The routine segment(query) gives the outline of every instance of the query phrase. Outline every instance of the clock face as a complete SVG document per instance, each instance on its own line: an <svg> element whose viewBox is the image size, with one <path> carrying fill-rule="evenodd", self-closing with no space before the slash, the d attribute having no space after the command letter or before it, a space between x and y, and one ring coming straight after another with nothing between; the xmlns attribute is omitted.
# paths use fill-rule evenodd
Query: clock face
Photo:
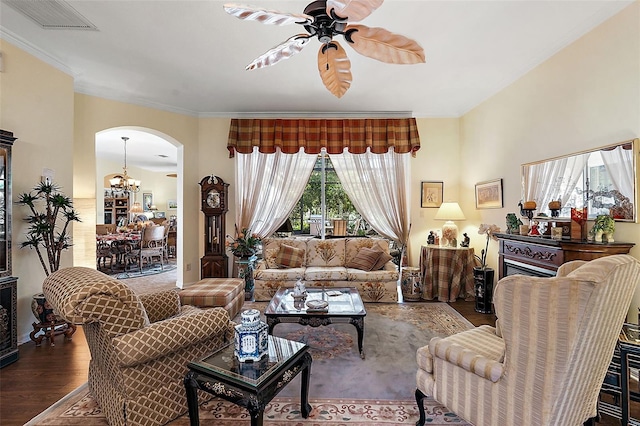
<svg viewBox="0 0 640 426"><path fill-rule="evenodd" d="M206 200L207 205L211 208L220 208L220 196L219 192L215 190L210 190L207 195Z"/></svg>

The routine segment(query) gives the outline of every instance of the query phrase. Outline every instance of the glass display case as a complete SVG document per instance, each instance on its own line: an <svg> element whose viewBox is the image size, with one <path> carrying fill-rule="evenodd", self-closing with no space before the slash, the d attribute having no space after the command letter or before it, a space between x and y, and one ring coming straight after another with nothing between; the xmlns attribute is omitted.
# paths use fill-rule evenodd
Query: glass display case
<svg viewBox="0 0 640 426"><path fill-rule="evenodd" d="M13 144L16 139L11 132L0 130L0 368L17 361L18 357L17 338L17 278L12 276L11 250L11 208L12 204L11 183L11 152Z"/></svg>

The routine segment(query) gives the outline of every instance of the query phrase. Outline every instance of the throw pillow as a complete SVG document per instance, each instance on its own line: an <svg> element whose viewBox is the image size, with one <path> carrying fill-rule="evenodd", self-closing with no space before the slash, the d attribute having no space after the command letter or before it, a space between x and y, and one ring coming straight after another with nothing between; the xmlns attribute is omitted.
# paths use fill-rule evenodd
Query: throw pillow
<svg viewBox="0 0 640 426"><path fill-rule="evenodd" d="M372 269L370 270L379 270L383 268L387 262L388 262L394 258L388 253L378 248L380 247L376 247L377 250L379 250L379 256L376 263Z"/></svg>
<svg viewBox="0 0 640 426"><path fill-rule="evenodd" d="M278 254L280 249L279 250L279 247L275 248L265 249L264 258L266 265L268 269L277 269L279 266L276 260Z"/></svg>
<svg viewBox="0 0 640 426"><path fill-rule="evenodd" d="M302 266L305 254L305 250L297 248L284 244L282 244L276 258L276 262L279 267L288 268L297 268Z"/></svg>
<svg viewBox="0 0 640 426"><path fill-rule="evenodd" d="M381 251L377 251L373 249L367 248L362 248L357 254L346 266L350 268L360 269L366 271L371 271L377 263L378 259L382 253Z"/></svg>

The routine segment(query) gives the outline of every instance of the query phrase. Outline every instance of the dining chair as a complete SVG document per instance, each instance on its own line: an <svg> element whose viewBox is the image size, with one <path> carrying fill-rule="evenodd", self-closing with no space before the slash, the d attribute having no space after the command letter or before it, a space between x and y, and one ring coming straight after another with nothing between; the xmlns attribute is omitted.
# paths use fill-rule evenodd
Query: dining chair
<svg viewBox="0 0 640 426"><path fill-rule="evenodd" d="M139 248L137 259L139 271L142 272L143 265L145 261L149 264L153 263L154 258L158 258L160 262L162 271L164 268L164 252L165 230L165 226L148 226L143 229L142 236L140 243L140 250Z"/></svg>

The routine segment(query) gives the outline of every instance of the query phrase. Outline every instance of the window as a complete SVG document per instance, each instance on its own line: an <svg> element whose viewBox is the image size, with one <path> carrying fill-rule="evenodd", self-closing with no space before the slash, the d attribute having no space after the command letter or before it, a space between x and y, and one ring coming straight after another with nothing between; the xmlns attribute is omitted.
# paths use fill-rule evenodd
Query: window
<svg viewBox="0 0 640 426"><path fill-rule="evenodd" d="M333 230L333 219L346 219L346 230L349 235L365 235L369 228L355 208L347 195L344 191L328 155L321 153L318 157L303 194L289 217L295 233L320 235L322 218L323 196L325 209L325 234L331 234Z"/></svg>

